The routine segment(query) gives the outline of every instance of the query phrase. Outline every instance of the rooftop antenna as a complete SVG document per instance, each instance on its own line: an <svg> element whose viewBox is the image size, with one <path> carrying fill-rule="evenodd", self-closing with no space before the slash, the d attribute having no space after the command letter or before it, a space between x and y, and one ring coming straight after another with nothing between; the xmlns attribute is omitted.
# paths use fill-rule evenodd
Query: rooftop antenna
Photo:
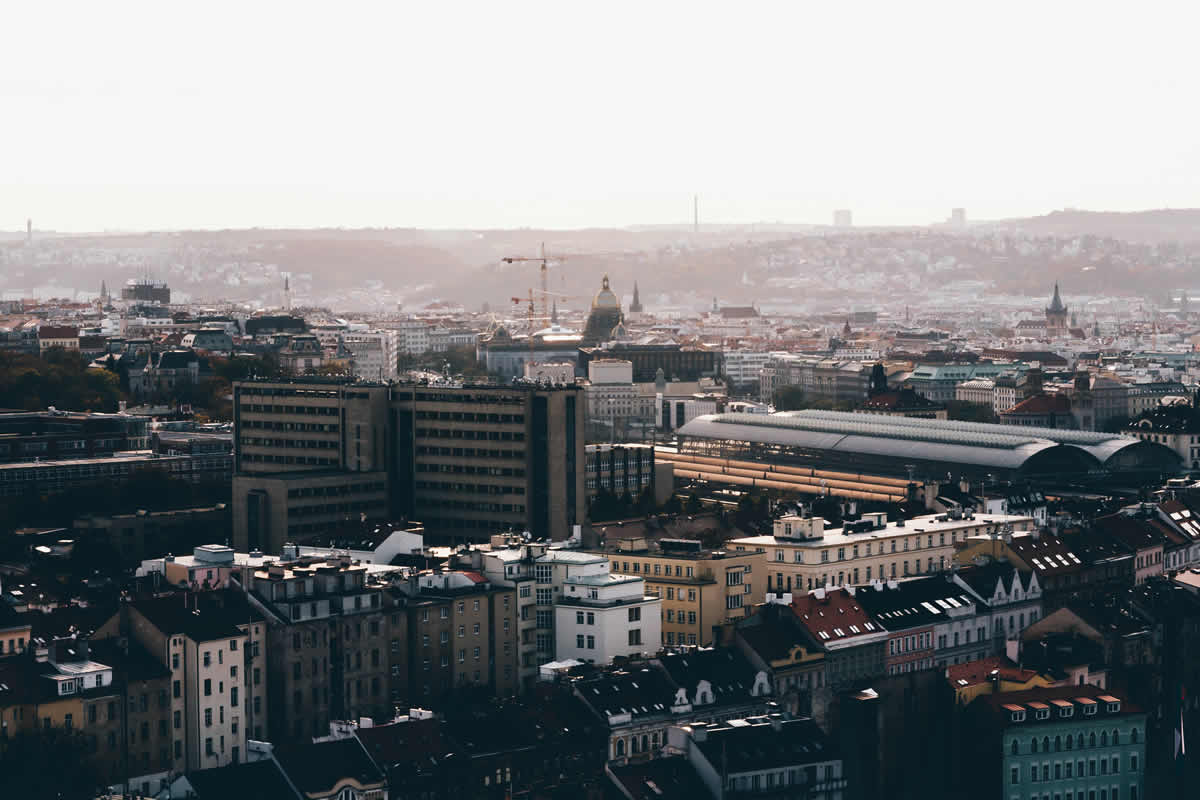
<svg viewBox="0 0 1200 800"><path fill-rule="evenodd" d="M693 230L694 234L698 234L699 228L698 205L698 194L693 194Z"/></svg>

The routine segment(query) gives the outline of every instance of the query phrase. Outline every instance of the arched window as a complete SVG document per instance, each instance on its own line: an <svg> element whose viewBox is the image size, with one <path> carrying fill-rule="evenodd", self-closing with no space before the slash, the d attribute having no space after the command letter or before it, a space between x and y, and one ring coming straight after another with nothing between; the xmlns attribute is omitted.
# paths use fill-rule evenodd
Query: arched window
<svg viewBox="0 0 1200 800"><path fill-rule="evenodd" d="M649 752L649 738L644 734L641 738L641 748L642 752Z"/></svg>
<svg viewBox="0 0 1200 800"><path fill-rule="evenodd" d="M618 739L616 743L616 757L623 757L625 754L625 744L623 739Z"/></svg>
<svg viewBox="0 0 1200 800"><path fill-rule="evenodd" d="M1017 739L1013 739L1011 743L1011 755L1019 755L1019 743Z"/></svg>
<svg viewBox="0 0 1200 800"><path fill-rule="evenodd" d="M1035 737L1031 739L1031 748L1030 753L1038 753L1038 741Z"/></svg>
<svg viewBox="0 0 1200 800"><path fill-rule="evenodd" d="M1118 729L1114 729L1112 733L1112 744L1117 747L1120 743L1120 734Z"/></svg>
<svg viewBox="0 0 1200 800"><path fill-rule="evenodd" d="M1105 748L1108 744L1108 731L1102 731L1100 738L1100 745Z"/></svg>
<svg viewBox="0 0 1200 800"><path fill-rule="evenodd" d="M1042 750L1047 753L1050 752L1050 741L1048 736L1043 738L1042 743Z"/></svg>
<svg viewBox="0 0 1200 800"><path fill-rule="evenodd" d="M631 751L630 749L631 754L637 754L639 751L639 741L637 735L631 737L630 745Z"/></svg>
<svg viewBox="0 0 1200 800"><path fill-rule="evenodd" d="M1139 740L1139 733L1137 728L1132 728L1130 736L1131 743L1137 744Z"/></svg>
<svg viewBox="0 0 1200 800"><path fill-rule="evenodd" d="M1054 742L1054 751L1057 752L1061 751L1061 736L1056 736Z"/></svg>
<svg viewBox="0 0 1200 800"><path fill-rule="evenodd" d="M1089 747L1096 747L1096 736L1095 732L1091 732L1089 736Z"/></svg>
<svg viewBox="0 0 1200 800"><path fill-rule="evenodd" d="M1066 748L1068 751L1073 749L1073 743L1074 741L1072 736L1068 735L1066 738Z"/></svg>

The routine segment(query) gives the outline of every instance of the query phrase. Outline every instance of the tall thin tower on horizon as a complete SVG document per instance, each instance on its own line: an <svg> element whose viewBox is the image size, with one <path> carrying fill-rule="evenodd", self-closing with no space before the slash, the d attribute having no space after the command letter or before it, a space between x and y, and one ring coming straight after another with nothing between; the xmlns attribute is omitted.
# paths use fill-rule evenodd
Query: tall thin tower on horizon
<svg viewBox="0 0 1200 800"><path fill-rule="evenodd" d="M26 244L27 246L32 245L32 222L31 218L27 218L27 229Z"/></svg>
<svg viewBox="0 0 1200 800"><path fill-rule="evenodd" d="M698 194L693 194L693 232L698 234L699 228L698 205Z"/></svg>

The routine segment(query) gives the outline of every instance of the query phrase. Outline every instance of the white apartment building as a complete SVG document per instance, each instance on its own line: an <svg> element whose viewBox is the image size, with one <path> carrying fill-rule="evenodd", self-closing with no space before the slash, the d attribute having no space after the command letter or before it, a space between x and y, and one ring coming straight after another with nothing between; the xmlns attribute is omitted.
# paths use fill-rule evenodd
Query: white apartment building
<svg viewBox="0 0 1200 800"><path fill-rule="evenodd" d="M396 324L392 326L399 334L398 346L401 352L411 355L421 355L431 350L431 328L426 322L417 320L408 320Z"/></svg>
<svg viewBox="0 0 1200 800"><path fill-rule="evenodd" d="M174 770L184 772L225 766L244 760L248 739L261 739L267 726L266 624L243 603L240 611L212 598L217 593L191 593L124 603L121 611L97 630L96 639L130 635L171 672L171 710L174 732L171 756Z"/></svg>
<svg viewBox="0 0 1200 800"><path fill-rule="evenodd" d="M614 657L652 655L658 651L661 642L662 598L647 595L643 578L635 576L610 574L606 563L583 574L573 575L565 579L555 608L556 660L575 659L604 665L611 663Z"/></svg>
<svg viewBox="0 0 1200 800"><path fill-rule="evenodd" d="M359 379L373 381L390 381L398 378L397 360L400 336L399 332L394 330L378 330L342 334L341 341L346 350L351 354L354 375Z"/></svg>
<svg viewBox="0 0 1200 800"><path fill-rule="evenodd" d="M737 350L728 350L723 353L724 373L729 381L731 390L740 393L757 393L760 371L766 364L773 354L765 351Z"/></svg>
<svg viewBox="0 0 1200 800"><path fill-rule="evenodd" d="M589 420L609 426L616 426L622 419L626 425L634 418L644 419L645 415L640 407L638 390L632 380L633 374L632 362L620 359L594 359L588 364L589 382L585 388L585 395Z"/></svg>
<svg viewBox="0 0 1200 800"><path fill-rule="evenodd" d="M457 554L459 569L468 565L481 571L493 584L516 587L520 661L518 669L524 685L536 679L540 665L571 657L608 664L613 654L656 652L661 641L661 599L646 596L644 583L635 576L636 584L625 580L626 576L612 576L607 558L602 554L548 546L545 542L525 543L500 535L493 537L491 546L480 546ZM592 626L605 625L603 636L596 631L576 631L576 611L583 612L583 625L588 626L588 611L592 612ZM614 630L619 620L622 631L638 628L641 645L630 645L627 633L623 645ZM652 606L652 610L633 613L641 618L630 623L629 608L643 609ZM582 648L576 648L578 635L584 635ZM569 633L569 641L559 638ZM560 642L570 647L560 650ZM587 636L593 636L590 649ZM590 596L594 587L597 597Z"/></svg>

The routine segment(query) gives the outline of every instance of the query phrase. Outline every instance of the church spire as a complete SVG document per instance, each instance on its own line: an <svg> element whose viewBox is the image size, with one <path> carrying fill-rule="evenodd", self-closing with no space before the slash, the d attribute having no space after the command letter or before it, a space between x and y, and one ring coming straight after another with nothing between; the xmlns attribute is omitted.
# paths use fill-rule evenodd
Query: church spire
<svg viewBox="0 0 1200 800"><path fill-rule="evenodd" d="M640 300L639 290L637 282L635 281L633 292L632 301L628 310L632 313L639 313L643 310Z"/></svg>
<svg viewBox="0 0 1200 800"><path fill-rule="evenodd" d="M555 298L553 301L552 307L551 324L558 324L557 304L557 300Z"/></svg>
<svg viewBox="0 0 1200 800"><path fill-rule="evenodd" d="M1054 288L1053 296L1049 310L1053 312L1066 312L1060 296L1059 285L1056 281Z"/></svg>

